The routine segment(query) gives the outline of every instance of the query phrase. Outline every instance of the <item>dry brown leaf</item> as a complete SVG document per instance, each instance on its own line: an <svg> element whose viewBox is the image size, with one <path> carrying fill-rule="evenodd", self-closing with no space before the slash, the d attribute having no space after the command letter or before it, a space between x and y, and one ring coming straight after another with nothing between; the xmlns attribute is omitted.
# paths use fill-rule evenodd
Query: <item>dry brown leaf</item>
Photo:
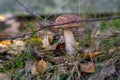
<svg viewBox="0 0 120 80"><path fill-rule="evenodd" d="M91 73L95 72L95 68L93 63L81 63L80 66L82 72Z"/></svg>
<svg viewBox="0 0 120 80"><path fill-rule="evenodd" d="M110 53L114 52L117 48L111 48L113 49L109 49L108 52Z"/></svg>
<svg viewBox="0 0 120 80"><path fill-rule="evenodd" d="M39 73L38 74L36 63L33 63L32 67L31 68L31 74L34 75L38 75Z"/></svg>
<svg viewBox="0 0 120 80"><path fill-rule="evenodd" d="M109 48L108 52L111 53L117 50L120 50L120 47L114 47L110 49Z"/></svg>
<svg viewBox="0 0 120 80"><path fill-rule="evenodd" d="M99 55L103 53L101 52L94 52L92 53L85 53L84 52L83 57L88 58L92 58L90 57L94 58Z"/></svg>
<svg viewBox="0 0 120 80"><path fill-rule="evenodd" d="M48 67L46 62L42 59L43 60L40 60L37 64L37 68L39 73L42 74L46 71Z"/></svg>

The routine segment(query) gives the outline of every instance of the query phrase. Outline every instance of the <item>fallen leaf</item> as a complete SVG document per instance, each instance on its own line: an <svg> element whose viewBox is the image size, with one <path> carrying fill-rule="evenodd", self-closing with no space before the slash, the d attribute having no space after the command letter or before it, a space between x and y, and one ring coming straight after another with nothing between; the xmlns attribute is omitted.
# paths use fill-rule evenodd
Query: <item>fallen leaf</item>
<svg viewBox="0 0 120 80"><path fill-rule="evenodd" d="M84 53L83 56L85 58L94 58L99 55L103 53L101 52L95 52L91 53Z"/></svg>
<svg viewBox="0 0 120 80"><path fill-rule="evenodd" d="M42 74L46 71L48 67L46 62L42 59L43 60L40 60L37 64L37 69L40 74Z"/></svg>
<svg viewBox="0 0 120 80"><path fill-rule="evenodd" d="M115 47L108 50L109 54L110 53L114 52L117 48Z"/></svg>
<svg viewBox="0 0 120 80"><path fill-rule="evenodd" d="M33 63L32 67L31 68L31 74L34 75L38 75L39 73L38 74L36 63Z"/></svg>
<svg viewBox="0 0 120 80"><path fill-rule="evenodd" d="M81 63L80 66L82 72L91 73L95 72L95 68L93 63Z"/></svg>
<svg viewBox="0 0 120 80"><path fill-rule="evenodd" d="M117 50L120 50L120 47L114 47L110 49L107 51L110 53L112 53Z"/></svg>

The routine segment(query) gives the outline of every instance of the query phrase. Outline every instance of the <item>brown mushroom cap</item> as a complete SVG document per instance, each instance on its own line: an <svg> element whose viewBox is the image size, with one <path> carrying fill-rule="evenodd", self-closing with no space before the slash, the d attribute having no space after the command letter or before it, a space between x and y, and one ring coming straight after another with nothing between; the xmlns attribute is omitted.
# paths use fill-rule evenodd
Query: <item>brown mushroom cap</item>
<svg viewBox="0 0 120 80"><path fill-rule="evenodd" d="M56 18L55 23L57 24L61 24L68 23L74 21L79 21L81 19L77 16L72 14L66 14L62 15ZM76 22L78 23L73 23L67 24L60 26L55 26L55 28L73 28L82 26L84 24L81 22Z"/></svg>

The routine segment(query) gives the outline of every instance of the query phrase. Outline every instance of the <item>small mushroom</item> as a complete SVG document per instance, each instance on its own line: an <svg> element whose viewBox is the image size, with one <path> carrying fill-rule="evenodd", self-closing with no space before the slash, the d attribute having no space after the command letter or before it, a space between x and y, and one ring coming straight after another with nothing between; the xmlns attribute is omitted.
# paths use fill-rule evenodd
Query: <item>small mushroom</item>
<svg viewBox="0 0 120 80"><path fill-rule="evenodd" d="M73 23L67 24L60 26L55 26L54 28L58 29L62 29L64 35L65 43L66 53L69 55L74 55L74 57L77 53L77 47L75 39L73 33L70 29L80 27L84 24L80 22L77 23ZM62 24L74 21L77 21L81 19L77 16L72 14L63 14L65 15L58 16L55 21L56 24Z"/></svg>

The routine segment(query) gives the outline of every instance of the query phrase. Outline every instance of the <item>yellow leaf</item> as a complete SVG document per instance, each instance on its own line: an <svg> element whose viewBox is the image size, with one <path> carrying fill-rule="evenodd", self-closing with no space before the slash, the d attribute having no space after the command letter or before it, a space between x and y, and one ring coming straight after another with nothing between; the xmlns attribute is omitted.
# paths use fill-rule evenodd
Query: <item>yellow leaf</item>
<svg viewBox="0 0 120 80"><path fill-rule="evenodd" d="M5 45L7 46L11 44L11 41L9 40L3 40L5 41L0 41L0 44Z"/></svg>
<svg viewBox="0 0 120 80"><path fill-rule="evenodd" d="M80 66L82 72L91 73L95 72L95 68L93 64L94 63L81 63Z"/></svg>
<svg viewBox="0 0 120 80"><path fill-rule="evenodd" d="M32 44L37 43L41 45L42 45L42 41L41 38L30 38L28 41L28 43L34 43Z"/></svg>
<svg viewBox="0 0 120 80"><path fill-rule="evenodd" d="M42 59L43 60L40 60L37 64L37 68L39 73L42 74L46 71L48 67L46 62Z"/></svg>

